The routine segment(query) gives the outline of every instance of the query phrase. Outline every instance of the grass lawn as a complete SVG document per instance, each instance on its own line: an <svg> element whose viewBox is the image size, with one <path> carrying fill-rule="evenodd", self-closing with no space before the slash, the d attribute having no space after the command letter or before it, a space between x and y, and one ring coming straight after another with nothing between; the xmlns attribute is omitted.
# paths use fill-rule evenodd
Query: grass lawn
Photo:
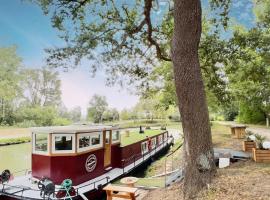
<svg viewBox="0 0 270 200"><path fill-rule="evenodd" d="M214 147L225 148L231 148L237 150L241 150L242 148L242 143L243 139L233 139L231 138L231 134L230 127L228 126L216 123L213 123L212 127L211 128L212 134L212 138Z"/></svg>
<svg viewBox="0 0 270 200"><path fill-rule="evenodd" d="M163 177L161 178L138 178L138 182L134 185L136 186L139 187L137 186L150 187L164 187L165 185L165 178ZM113 184L124 185L119 181L121 180L116 180L118 181L114 181Z"/></svg>
<svg viewBox="0 0 270 200"><path fill-rule="evenodd" d="M137 186L153 187L164 187L165 185L165 178L163 177L161 178L139 178L138 182L134 185Z"/></svg>
<svg viewBox="0 0 270 200"><path fill-rule="evenodd" d="M31 137L19 137L15 138L5 138L1 139L0 137L0 145L13 144L24 143L29 142L31 141Z"/></svg>
<svg viewBox="0 0 270 200"><path fill-rule="evenodd" d="M163 130L145 130L143 134L140 134L139 131L130 131L130 134L128 138L125 133L123 134L121 134L121 146L126 146L133 143L137 142L141 140L144 140L147 136L150 137L157 135L163 132L166 132Z"/></svg>

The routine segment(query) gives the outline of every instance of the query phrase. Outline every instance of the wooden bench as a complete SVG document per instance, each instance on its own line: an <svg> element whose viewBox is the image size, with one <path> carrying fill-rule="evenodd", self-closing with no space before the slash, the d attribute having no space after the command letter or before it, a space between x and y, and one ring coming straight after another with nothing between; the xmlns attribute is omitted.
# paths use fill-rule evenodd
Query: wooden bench
<svg viewBox="0 0 270 200"><path fill-rule="evenodd" d="M103 188L104 191L105 189L107 196L107 200L112 200L114 196L115 197L125 199L135 200L135 193L138 189L136 188L123 186L119 186L110 184Z"/></svg>

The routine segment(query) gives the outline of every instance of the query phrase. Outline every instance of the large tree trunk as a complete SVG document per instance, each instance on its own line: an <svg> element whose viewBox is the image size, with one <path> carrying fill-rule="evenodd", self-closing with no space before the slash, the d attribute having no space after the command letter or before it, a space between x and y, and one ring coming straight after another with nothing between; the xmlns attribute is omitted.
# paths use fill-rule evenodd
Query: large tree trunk
<svg viewBox="0 0 270 200"><path fill-rule="evenodd" d="M211 134L208 111L199 61L198 50L201 34L201 7L200 0L174 0L174 14L175 26L172 47L172 56L175 79L176 91L179 103L179 108L182 120L184 136L185 167L184 190L184 195L185 199L192 199L198 192L200 190L210 182L212 177L216 172L215 168Z"/></svg>

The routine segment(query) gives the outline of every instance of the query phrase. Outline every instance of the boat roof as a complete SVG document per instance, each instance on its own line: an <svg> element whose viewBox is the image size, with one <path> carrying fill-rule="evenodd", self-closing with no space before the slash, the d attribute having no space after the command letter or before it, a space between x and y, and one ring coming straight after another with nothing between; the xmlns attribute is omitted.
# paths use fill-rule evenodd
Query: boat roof
<svg viewBox="0 0 270 200"><path fill-rule="evenodd" d="M53 133L72 134L77 133L90 132L107 130L111 130L118 129L118 127L108 125L96 124L86 125L88 124L84 124L78 125L80 124L73 124L75 125L63 126L58 126L40 127L32 127L31 130L32 132L37 133L41 133L48 134Z"/></svg>

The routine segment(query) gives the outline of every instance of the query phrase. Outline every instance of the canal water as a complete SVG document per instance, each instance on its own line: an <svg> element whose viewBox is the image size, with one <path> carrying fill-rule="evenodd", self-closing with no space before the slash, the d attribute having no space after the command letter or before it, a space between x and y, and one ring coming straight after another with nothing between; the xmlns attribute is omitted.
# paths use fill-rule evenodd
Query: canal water
<svg viewBox="0 0 270 200"><path fill-rule="evenodd" d="M25 169L31 169L31 143L25 143L21 144L4 146L0 146L0 172L1 174L3 170L8 169L13 173L15 172L22 171L24 172L15 173L14 175L16 176L20 175L24 175L25 171Z"/></svg>

